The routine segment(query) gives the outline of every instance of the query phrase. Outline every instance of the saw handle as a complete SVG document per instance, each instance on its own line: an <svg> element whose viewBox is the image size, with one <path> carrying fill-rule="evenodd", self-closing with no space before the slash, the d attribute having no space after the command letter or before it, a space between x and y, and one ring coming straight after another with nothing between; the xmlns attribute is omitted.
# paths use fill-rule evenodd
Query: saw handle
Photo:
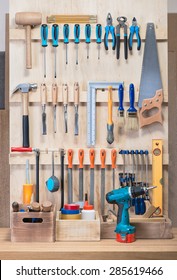
<svg viewBox="0 0 177 280"><path fill-rule="evenodd" d="M115 169L116 167L116 160L117 154L115 149L114 148L111 152L111 159L112 165L112 169Z"/></svg>
<svg viewBox="0 0 177 280"><path fill-rule="evenodd" d="M90 168L94 168L95 152L94 149L90 149L89 153L90 159Z"/></svg>
<svg viewBox="0 0 177 280"><path fill-rule="evenodd" d="M105 169L105 165L106 153L105 149L101 149L100 153L101 165L101 169Z"/></svg>
<svg viewBox="0 0 177 280"><path fill-rule="evenodd" d="M158 89L160 90L157 90L155 95L153 98L149 99L144 99L142 103L142 107L140 110L139 114L139 118L140 128L141 128L144 126L149 125L153 123L158 122L162 124L162 108L161 108L163 100L163 93L162 89ZM151 116L147 117L144 116L145 112L147 112L154 108L157 108L158 110L158 112Z"/></svg>
<svg viewBox="0 0 177 280"><path fill-rule="evenodd" d="M72 169L73 153L73 151L74 150L70 149L68 151L68 168L71 168Z"/></svg>
<svg viewBox="0 0 177 280"><path fill-rule="evenodd" d="M79 169L83 169L83 165L84 155L84 150L83 149L79 149Z"/></svg>

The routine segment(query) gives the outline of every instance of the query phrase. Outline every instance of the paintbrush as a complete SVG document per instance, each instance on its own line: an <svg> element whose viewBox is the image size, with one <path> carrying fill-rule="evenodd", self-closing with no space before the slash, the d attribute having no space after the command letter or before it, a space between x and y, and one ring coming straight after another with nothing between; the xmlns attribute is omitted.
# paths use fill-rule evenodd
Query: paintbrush
<svg viewBox="0 0 177 280"><path fill-rule="evenodd" d="M118 111L118 125L120 128L123 127L125 122L124 113L123 103L124 91L123 85L121 84L118 89L119 104Z"/></svg>
<svg viewBox="0 0 177 280"><path fill-rule="evenodd" d="M137 111L134 106L134 85L132 84L130 84L129 89L129 94L130 106L127 111L127 116L126 129L129 130L137 130L138 128L138 118Z"/></svg>

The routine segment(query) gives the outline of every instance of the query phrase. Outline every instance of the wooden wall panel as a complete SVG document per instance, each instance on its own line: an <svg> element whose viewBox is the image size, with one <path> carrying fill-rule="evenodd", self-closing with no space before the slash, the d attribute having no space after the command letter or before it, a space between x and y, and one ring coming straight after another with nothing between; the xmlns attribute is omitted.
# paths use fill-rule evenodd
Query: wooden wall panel
<svg viewBox="0 0 177 280"><path fill-rule="evenodd" d="M53 133L51 94L51 85L54 80L53 75L53 50L51 46L51 28L49 28L49 45L47 49L47 79L44 80L48 86L47 123L48 127L48 132L47 136L41 136L41 113L40 96L39 89L36 93L30 94L30 101L29 109L30 117L30 136L31 146L35 148L69 148L75 148L75 161L73 181L74 181L75 199L78 199L78 179L77 160L76 160L78 148L84 148L87 154L86 134L86 94L88 81L116 81L125 83L125 111L128 107L128 87L131 82L135 83L136 93L136 102L137 102L140 79L143 54L146 25L149 22L155 22L156 34L158 41L159 58L165 98L165 103L163 106L163 126L156 124L143 129L129 133L124 131L122 133L118 132L117 119L117 108L118 104L117 93L114 93L114 104L113 113L115 140L113 144L108 146L106 140L107 106L105 102L107 98L103 97L103 102L97 104L97 139L96 143L97 155L99 159L99 148L107 148L110 152L110 148L123 149L148 149L151 153L152 145L152 139L157 138L162 138L164 142L164 160L166 165L164 175L165 187L165 193L168 193L167 175L168 167L168 86L167 77L168 73L167 63L168 59L167 54L167 1L153 0L149 1L143 0L134 1L127 0L119 3L117 0L112 0L110 10L110 3L105 0L84 0L56 1L38 0L24 1L19 4L18 0L12 0L10 6L10 59L11 63L9 96L10 104L10 146L21 146L22 141L21 120L21 97L19 93L15 96L11 96L12 91L18 83L29 82L35 82L39 85L44 82L43 75L43 52L40 41L40 31L39 27L33 29L32 34L32 42L33 70L25 70L25 53L24 30L16 26L14 20L16 11L30 11L32 6L34 11L40 11L43 15L43 22L45 22L45 17L50 14L65 13L69 11L73 14L79 12L85 14L97 14L99 23L103 25L103 35L106 22L107 13L110 11L114 20L113 25L117 24L116 19L118 15L126 15L131 26L132 17L136 15L137 20L141 27L142 48L139 54L136 50L136 43L134 44L133 55L129 55L128 61L124 61L123 48L123 44L121 41L121 57L120 62L116 61L115 54L111 49L111 43L107 54L102 43L101 48L101 59L97 62L97 52L95 40L90 45L90 57L89 62L86 58L86 46L84 40L84 26L81 26L81 42L79 45L79 64L76 68L75 61L75 49L73 41L73 33L71 30L71 41L69 44L69 64L66 68L65 61L65 49L62 41L60 40L57 52L57 69L58 75L57 82L59 86L66 82L70 86L69 97L68 116L69 132L66 136L64 132L63 107L61 101L62 90L59 91L59 101L57 105L57 132L55 136ZM21 200L22 196L22 185L25 181L25 165L26 155L19 155L14 158L14 155L10 155L11 181L11 200ZM41 201L47 198L57 202L57 207L59 207L60 201L60 193L51 194L46 190L45 182L51 174L51 154L46 155L41 155L40 178L40 195ZM74 137L74 108L72 100L73 93L72 86L75 81L80 82L81 96L84 102L79 105L79 121L80 133L78 137ZM100 198L100 166L97 166L95 174L96 190L96 208L99 208ZM107 159L106 182L106 191L111 190L111 177L110 158ZM89 162L87 155L85 163L85 190L89 190ZM30 155L31 175L31 179L35 184L35 176L34 155ZM116 185L118 185L118 174L122 169L122 158L118 155L116 175ZM60 176L59 163L59 157L56 152L56 175ZM167 202L169 201L165 195L164 202L164 213L168 212ZM67 195L67 172L65 173L66 187L65 191ZM18 72L15 66L18 58ZM62 25L60 27L60 34L62 34ZM107 95L106 91L102 94Z"/></svg>

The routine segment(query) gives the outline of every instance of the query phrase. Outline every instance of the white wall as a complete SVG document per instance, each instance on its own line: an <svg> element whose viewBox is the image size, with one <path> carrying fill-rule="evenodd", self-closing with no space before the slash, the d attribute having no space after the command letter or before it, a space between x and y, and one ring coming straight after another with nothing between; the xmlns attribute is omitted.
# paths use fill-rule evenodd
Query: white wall
<svg viewBox="0 0 177 280"><path fill-rule="evenodd" d="M168 0L168 12L171 13L177 13L177 0Z"/></svg>
<svg viewBox="0 0 177 280"><path fill-rule="evenodd" d="M0 0L0 51L4 51L5 49L5 13L8 13L9 5L9 0Z"/></svg>

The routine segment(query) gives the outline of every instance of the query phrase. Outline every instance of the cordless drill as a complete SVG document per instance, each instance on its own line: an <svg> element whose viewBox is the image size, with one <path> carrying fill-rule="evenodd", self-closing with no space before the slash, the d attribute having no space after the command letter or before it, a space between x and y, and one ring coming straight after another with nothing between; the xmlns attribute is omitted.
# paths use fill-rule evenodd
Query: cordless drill
<svg viewBox="0 0 177 280"><path fill-rule="evenodd" d="M116 239L118 242L129 243L134 242L135 240L135 227L131 225L130 226L129 218L129 214L128 209L131 207L133 198L135 198L148 192L148 190L155 188L154 186L148 187L142 187L138 186L134 187L130 187L126 186L118 189L113 190L110 192L106 194L106 199L108 203L113 204L117 204L118 206L117 225L115 230L116 234Z"/></svg>

